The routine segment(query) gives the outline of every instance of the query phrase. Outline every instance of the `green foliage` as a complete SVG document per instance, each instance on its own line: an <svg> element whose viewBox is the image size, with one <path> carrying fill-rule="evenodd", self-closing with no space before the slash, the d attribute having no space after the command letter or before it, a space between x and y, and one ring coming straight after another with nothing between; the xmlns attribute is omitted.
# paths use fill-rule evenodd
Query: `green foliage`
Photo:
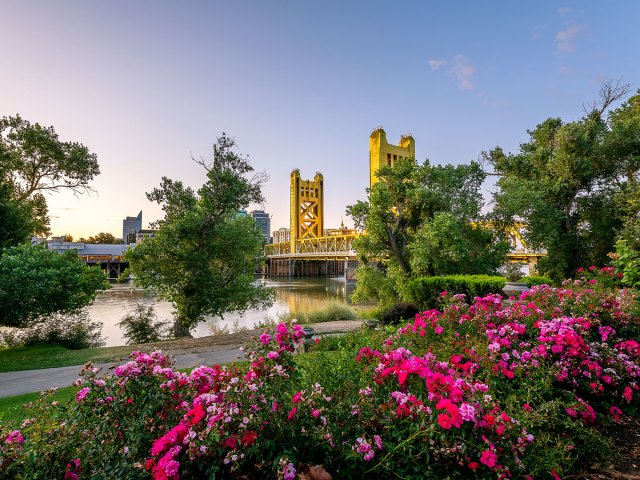
<svg viewBox="0 0 640 480"><path fill-rule="evenodd" d="M519 281L526 284L530 288L536 285L542 285L544 284L552 286L554 283L552 279L547 277L535 275L526 276L522 277Z"/></svg>
<svg viewBox="0 0 640 480"><path fill-rule="evenodd" d="M613 248L616 236L621 230L631 237L637 232L637 214L640 210L638 179L640 168L640 96L636 95L606 117L604 113L613 103L627 94L628 86L608 82L601 89L599 99L585 116L577 121L565 122L558 118L548 118L529 133L529 140L521 145L518 154L505 154L499 147L485 155L499 175L494 214L498 222L510 223L523 219L527 225L524 236L531 247L544 246L548 254L538 262L538 271L558 282L572 275L582 265L602 265Z"/></svg>
<svg viewBox="0 0 640 480"><path fill-rule="evenodd" d="M491 293L497 293L502 294L502 289L505 285L505 281L504 277L483 275L461 275L457 276L425 277L415 279L409 283L410 300L422 308L435 308L444 291L450 294L463 294L470 300L477 296L481 297Z"/></svg>
<svg viewBox="0 0 640 480"><path fill-rule="evenodd" d="M128 311L123 317L117 325L121 328L123 335L127 340L127 344L139 344L160 341L169 338L171 334L170 327L170 322L158 320L154 306L146 306L142 304L137 304L133 311Z"/></svg>
<svg viewBox="0 0 640 480"><path fill-rule="evenodd" d="M86 310L80 310L71 312L59 313L48 316L45 320L30 327L19 331L0 332L0 343L12 348L25 346L56 345L75 350L91 348L95 348L104 345L104 340L101 336L102 328L102 321L91 321Z"/></svg>
<svg viewBox="0 0 640 480"><path fill-rule="evenodd" d="M43 193L69 189L79 193L89 189L89 182L100 173L96 155L89 152L88 148L77 142L61 142L53 127L43 127L37 123L33 124L18 116L0 118L0 220L3 215L9 215L15 222L17 216L26 222L21 226L30 230L29 234L49 234L49 222L46 201ZM24 241L24 234L20 234L15 224L0 222L0 245L15 245ZM9 194L11 202L5 200ZM7 214L6 210L11 210L12 214Z"/></svg>
<svg viewBox="0 0 640 480"><path fill-rule="evenodd" d="M621 239L616 242L615 247L615 252L611 263L617 273L622 274L622 282L625 286L637 288L640 284L640 251L631 247L627 240Z"/></svg>
<svg viewBox="0 0 640 480"><path fill-rule="evenodd" d="M29 417L30 412L30 406L42 396L41 392L30 393L0 398L0 423L13 421L20 422ZM53 393L47 395L47 398L52 401L65 402L71 399L77 390L73 387L64 387L57 390Z"/></svg>
<svg viewBox="0 0 640 480"><path fill-rule="evenodd" d="M495 273L502 264L509 249L507 242L494 242L495 234L490 228L486 228L479 224L470 223L468 219L455 217L451 212L437 212L432 220L421 225L417 230L414 241L409 245L411 270L414 275L419 276L466 274L481 273Z"/></svg>
<svg viewBox="0 0 640 480"><path fill-rule="evenodd" d="M29 204L22 204L14 199L11 187L0 179L0 255L2 249L12 246L27 242L38 228L33 219L32 209Z"/></svg>
<svg viewBox="0 0 640 480"><path fill-rule="evenodd" d="M294 318L301 317L305 321L309 323L314 323L327 322L341 320L352 320L356 318L356 314L349 306L337 301L333 301L331 302L327 302L322 309L304 314L294 314Z"/></svg>
<svg viewBox="0 0 640 480"><path fill-rule="evenodd" d="M515 262L508 262L504 268L502 274L508 281L515 282L520 281L524 276L524 275L521 269L522 264Z"/></svg>
<svg viewBox="0 0 640 480"><path fill-rule="evenodd" d="M27 244L6 249L0 259L0 325L18 327L23 327L35 322L44 321L48 315L58 312L62 313L76 310L91 303L99 290L103 290L109 287L104 273L97 267L90 267L80 260L74 251L60 254L47 250L45 246L36 246Z"/></svg>
<svg viewBox="0 0 640 480"><path fill-rule="evenodd" d="M175 336L184 336L207 315L218 316L231 311L243 311L269 304L272 299L272 291L254 283L253 275L262 252L262 236L253 218L237 216L237 212L250 204L262 202L261 185L266 179L261 175L248 176L253 170L246 159L234 152L235 141L223 134L213 148L213 163L209 165L202 164L207 173L207 182L196 192L177 181L163 177L160 187L147 194L148 199L161 204L166 216L157 223L158 231L155 237L146 240L126 252L125 257L130 264L129 269L137 285L155 290L163 298L175 304L177 315L174 331Z"/></svg>
<svg viewBox="0 0 640 480"><path fill-rule="evenodd" d="M399 159L394 166L384 166L377 172L378 180L370 190L368 199L347 207L347 214L353 218L356 227L368 233L355 240L354 247L358 254L360 265L357 272L357 284L354 301L376 300L384 307L389 307L406 296L406 285L413 278L424 275L495 273L503 261L508 248L492 231L483 227L481 209L483 203L480 188L485 176L479 164L438 166L426 162L420 165L412 159Z"/></svg>
<svg viewBox="0 0 640 480"><path fill-rule="evenodd" d="M112 244L121 243L116 241L116 239L114 235L110 233L101 232L94 236L92 236L86 239L82 239L79 241L84 241L85 243L92 244Z"/></svg>
<svg viewBox="0 0 640 480"><path fill-rule="evenodd" d="M420 312L415 305L406 303L398 303L382 314L380 318L380 323L384 325L396 325L403 322L409 321L414 319L416 314Z"/></svg>
<svg viewBox="0 0 640 480"><path fill-rule="evenodd" d="M393 327L386 327L374 330L368 329L363 329L349 332L339 335L323 336L318 344L314 344L311 348L311 352L331 352L340 351L347 352L354 357L364 346L380 343L397 329Z"/></svg>

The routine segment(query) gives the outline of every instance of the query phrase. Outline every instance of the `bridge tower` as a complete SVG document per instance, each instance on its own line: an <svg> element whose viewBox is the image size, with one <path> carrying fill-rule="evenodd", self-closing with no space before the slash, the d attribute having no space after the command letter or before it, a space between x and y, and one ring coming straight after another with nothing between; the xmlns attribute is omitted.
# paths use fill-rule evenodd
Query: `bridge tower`
<svg viewBox="0 0 640 480"><path fill-rule="evenodd" d="M377 127L370 135L370 187L374 185L377 181L376 173L382 166L393 166L398 158L415 158L415 142L412 136L408 134L401 136L399 145L392 145L387 142L385 131L381 127Z"/></svg>
<svg viewBox="0 0 640 480"><path fill-rule="evenodd" d="M290 181L290 237L291 253L296 254L296 241L300 239L311 238L318 238L324 236L324 208L323 201L324 197L323 186L323 177L321 173L316 173L313 180L301 180L299 169L294 169L291 174Z"/></svg>

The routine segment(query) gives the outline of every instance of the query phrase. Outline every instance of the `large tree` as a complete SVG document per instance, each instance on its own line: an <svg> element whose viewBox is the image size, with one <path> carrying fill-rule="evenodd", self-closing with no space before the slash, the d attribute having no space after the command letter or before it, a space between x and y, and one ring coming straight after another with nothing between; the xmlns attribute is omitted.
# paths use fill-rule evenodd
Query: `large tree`
<svg viewBox="0 0 640 480"><path fill-rule="evenodd" d="M13 196L11 187L6 183L0 182L0 252L7 247L27 242L38 228L37 222L34 219L31 205L22 203L15 200Z"/></svg>
<svg viewBox="0 0 640 480"><path fill-rule="evenodd" d="M160 187L147 194L148 198L162 206L166 216L155 225L158 229L155 237L147 239L125 254L137 285L157 291L160 296L173 303L176 309L175 336L184 336L207 315L220 316L227 312L240 311L268 304L272 298L271 291L255 283L253 275L262 250L262 237L255 221L251 218L238 216L238 212L252 203L262 203L261 185L266 179L265 174L252 174L253 170L246 158L236 153L234 140L223 134L213 148L213 162L198 161L206 170L207 181L197 192L180 182L163 177Z"/></svg>
<svg viewBox="0 0 640 480"><path fill-rule="evenodd" d="M485 176L479 164L439 166L428 163L419 164L413 159L399 159L394 166L383 166L377 173L378 180L369 191L369 199L347 207L347 214L353 218L356 228L365 230L366 234L357 239L354 246L359 255L358 281L354 298L358 300L375 299L385 305L402 299L407 281L417 276L455 274L494 273L501 264L507 251L507 245L499 240L490 229L483 226L481 186Z"/></svg>
<svg viewBox="0 0 640 480"><path fill-rule="evenodd" d="M97 267L89 267L79 259L75 252L60 254L46 249L46 245L36 245L25 244L7 249L0 258L0 326L25 327L35 322L46 321L49 316L55 313L67 313L81 308L91 303L99 290L103 290L109 286L103 271Z"/></svg>
<svg viewBox="0 0 640 480"><path fill-rule="evenodd" d="M30 234L48 235L49 231L49 220L44 192L56 192L65 189L80 193L90 190L89 183L99 173L99 169L96 156L80 143L61 141L53 128L30 123L17 115L13 117L3 117L0 121L0 194L0 208L16 208L22 212L28 211ZM0 242L9 243L14 234L5 230L4 226L0 222ZM23 234L20 241L24 241ZM13 244L20 243L14 240Z"/></svg>
<svg viewBox="0 0 640 480"><path fill-rule="evenodd" d="M529 140L521 145L518 153L506 154L498 147L486 155L499 177L494 212L498 220L506 222L523 219L527 224L524 235L532 246L543 246L548 251L538 264L538 271L559 280L572 276L580 266L606 263L615 241L626 221L631 224L638 212L638 174L640 135L637 97L632 99L619 109L604 115L613 103L627 94L629 87L608 81L601 89L598 100L591 105L581 119L565 123L559 118L548 118L529 133Z"/></svg>

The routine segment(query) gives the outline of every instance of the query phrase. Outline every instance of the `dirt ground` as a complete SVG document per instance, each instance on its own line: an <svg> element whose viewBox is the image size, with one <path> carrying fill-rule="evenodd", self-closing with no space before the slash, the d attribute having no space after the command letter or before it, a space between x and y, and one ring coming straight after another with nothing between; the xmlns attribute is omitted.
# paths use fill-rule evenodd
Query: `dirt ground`
<svg viewBox="0 0 640 480"><path fill-rule="evenodd" d="M588 471L580 475L573 476L565 478L592 480L640 480L640 419L627 418L623 423L609 427L605 431L611 437L614 442L616 455L612 460L609 465L601 465L595 466Z"/></svg>

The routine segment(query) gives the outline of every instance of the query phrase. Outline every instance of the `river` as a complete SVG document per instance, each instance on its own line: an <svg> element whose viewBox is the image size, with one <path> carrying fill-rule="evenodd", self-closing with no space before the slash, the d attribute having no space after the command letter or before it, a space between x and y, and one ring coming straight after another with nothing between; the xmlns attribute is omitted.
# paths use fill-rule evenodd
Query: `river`
<svg viewBox="0 0 640 480"><path fill-rule="evenodd" d="M211 335L213 329L222 329L226 328L230 331L241 328L250 328L266 319L277 320L280 314L290 312L305 313L321 309L327 302L332 301L348 304L355 286L346 284L343 278L304 278L302 279L274 280L266 280L266 286L275 289L276 297L273 306L265 310L250 310L242 314L234 313L226 314L223 319L209 317L192 331L194 337ZM128 310L133 310L137 304L153 305L159 318L172 321L172 305L143 290L128 284L114 284L112 288L99 294L93 304L88 307L90 317L103 323L102 334L106 341L107 346L125 345L118 323Z"/></svg>

